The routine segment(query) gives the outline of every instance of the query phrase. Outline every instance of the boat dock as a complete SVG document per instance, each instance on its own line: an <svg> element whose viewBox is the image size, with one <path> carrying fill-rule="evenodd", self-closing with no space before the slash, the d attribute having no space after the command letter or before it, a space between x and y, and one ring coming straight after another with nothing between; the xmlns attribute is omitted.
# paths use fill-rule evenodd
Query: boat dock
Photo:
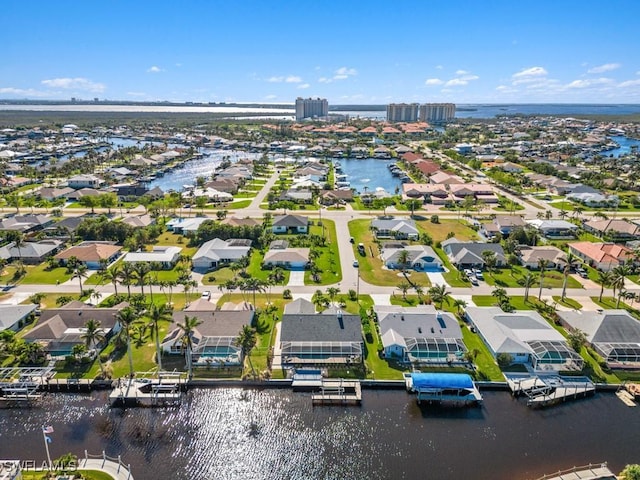
<svg viewBox="0 0 640 480"><path fill-rule="evenodd" d="M535 480L588 480L611 479L617 478L615 476L608 467L606 462L599 464L592 464L576 467L569 469L546 475Z"/></svg>
<svg viewBox="0 0 640 480"><path fill-rule="evenodd" d="M0 406L29 406L33 403L41 399L42 395L38 392L49 380L54 374L52 365L45 367L16 367L0 368Z"/></svg>
<svg viewBox="0 0 640 480"><path fill-rule="evenodd" d="M181 402L182 398L182 392L186 386L186 379L183 373L163 372L153 377L142 375L131 378L127 378L119 379L109 397L110 406L115 407L129 407L133 406L154 407L159 407L175 405Z"/></svg>
<svg viewBox="0 0 640 480"><path fill-rule="evenodd" d="M447 373L412 373L404 375L407 392L416 393L418 405L423 402L432 403L445 403L463 405L480 405L482 401L482 397L477 387L469 375L465 374Z"/></svg>
<svg viewBox="0 0 640 480"><path fill-rule="evenodd" d="M582 398L595 393L596 388L589 378L585 377L562 376L558 375L505 375L508 385L514 396L522 394L527 396L527 406L534 407L544 407L568 400Z"/></svg>
<svg viewBox="0 0 640 480"><path fill-rule="evenodd" d="M331 379L324 379L320 387L320 391L312 394L312 405L361 405L362 397L360 382L357 380Z"/></svg>

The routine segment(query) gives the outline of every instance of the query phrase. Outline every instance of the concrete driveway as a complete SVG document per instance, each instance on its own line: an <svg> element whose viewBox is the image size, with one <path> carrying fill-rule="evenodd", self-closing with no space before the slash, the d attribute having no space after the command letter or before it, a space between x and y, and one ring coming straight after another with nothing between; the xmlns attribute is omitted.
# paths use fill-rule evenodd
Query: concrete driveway
<svg viewBox="0 0 640 480"><path fill-rule="evenodd" d="M303 270L299 270L301 271L291 271L290 274L290 278L288 284L286 285L290 287L293 286L304 286L304 277L305 271Z"/></svg>

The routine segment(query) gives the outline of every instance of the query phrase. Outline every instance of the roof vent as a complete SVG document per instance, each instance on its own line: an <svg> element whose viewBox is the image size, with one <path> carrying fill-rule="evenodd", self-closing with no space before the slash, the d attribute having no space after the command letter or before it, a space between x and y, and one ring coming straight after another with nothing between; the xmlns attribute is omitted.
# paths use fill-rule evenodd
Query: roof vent
<svg viewBox="0 0 640 480"><path fill-rule="evenodd" d="M405 319L404 315L401 315L401 321L404 321Z"/></svg>
<svg viewBox="0 0 640 480"><path fill-rule="evenodd" d="M422 328L420 327L418 327L418 333L422 334Z"/></svg>

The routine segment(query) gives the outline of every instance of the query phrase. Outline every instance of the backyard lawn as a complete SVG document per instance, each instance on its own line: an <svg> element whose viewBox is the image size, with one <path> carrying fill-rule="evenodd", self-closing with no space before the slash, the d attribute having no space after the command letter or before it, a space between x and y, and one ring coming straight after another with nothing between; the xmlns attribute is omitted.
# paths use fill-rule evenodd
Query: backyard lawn
<svg viewBox="0 0 640 480"><path fill-rule="evenodd" d="M433 240L434 244L446 240L451 233L458 239L464 241L476 241L480 239L476 231L472 229L470 225L466 220L444 219L439 219L439 223L433 223L428 219L426 220L418 220L416 223L421 231L428 233Z"/></svg>
<svg viewBox="0 0 640 480"><path fill-rule="evenodd" d="M313 281L310 271L305 271L305 285L327 285L337 283L342 280L342 274L341 265L337 241L337 236L334 221L322 219L323 226L318 226L316 221L310 228L310 234L320 235L324 235L326 239L326 246L319 248L320 256L315 260L316 264L322 272L320 275L320 281L317 283Z"/></svg>
<svg viewBox="0 0 640 480"><path fill-rule="evenodd" d="M484 277L487 284L507 288L517 288L522 287L521 282L529 272L535 277L535 285L530 289L538 291L540 272L536 270L529 270L520 266L514 266L510 268L497 269L491 272L485 272ZM562 272L555 270L545 270L543 280L543 293L545 288L561 288L564 280ZM570 275L566 284L568 289L582 288L582 284Z"/></svg>

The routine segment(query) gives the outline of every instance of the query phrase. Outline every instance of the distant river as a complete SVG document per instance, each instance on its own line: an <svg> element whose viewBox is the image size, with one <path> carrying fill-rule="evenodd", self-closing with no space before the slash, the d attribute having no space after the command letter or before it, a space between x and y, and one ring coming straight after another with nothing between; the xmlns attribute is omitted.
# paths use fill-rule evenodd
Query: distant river
<svg viewBox="0 0 640 480"><path fill-rule="evenodd" d="M640 140L630 138L623 136L613 136L609 138L619 145L619 148L602 152L602 155L607 157L611 156L616 158L631 153L631 147L634 146L636 147L636 151L640 152Z"/></svg>
<svg viewBox="0 0 640 480"><path fill-rule="evenodd" d="M614 471L619 471L628 463L640 463L639 435L640 419L638 408L628 408L612 394L599 393L595 397L559 405L545 410L531 410L505 392L484 392L485 402L482 408L457 408L419 407L413 396L401 391L364 391L362 407L312 407L309 394L293 393L288 390L220 388L191 390L180 407L169 409L130 409L125 411L106 408L106 393L48 396L41 408L0 410L0 459L33 459L41 463L45 456L40 427L44 425L53 425L51 452L54 459L69 451L82 455L85 449L94 454L105 450L111 456L122 455L124 462L130 463L136 480L175 479L179 480L232 479L326 479L330 480L393 479L457 479L526 480L573 466L607 460Z"/></svg>

